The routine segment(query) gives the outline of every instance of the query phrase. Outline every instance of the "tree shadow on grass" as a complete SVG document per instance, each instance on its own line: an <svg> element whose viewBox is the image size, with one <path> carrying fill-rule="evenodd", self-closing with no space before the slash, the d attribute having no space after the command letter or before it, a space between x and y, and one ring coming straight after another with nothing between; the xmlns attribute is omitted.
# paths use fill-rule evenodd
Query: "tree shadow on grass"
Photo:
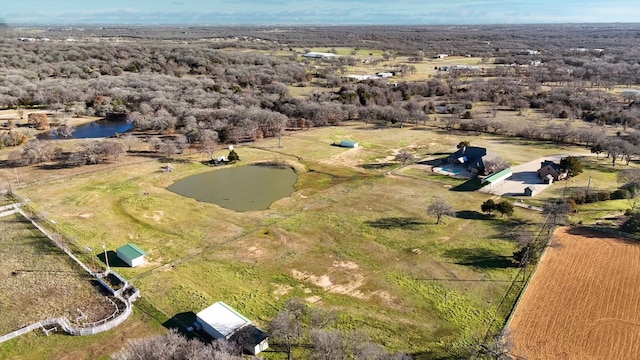
<svg viewBox="0 0 640 360"><path fill-rule="evenodd" d="M486 269L507 268L518 267L511 257L502 255L485 248L456 248L447 250L444 253L445 256L455 261L456 264L474 267L481 269Z"/></svg>
<svg viewBox="0 0 640 360"><path fill-rule="evenodd" d="M369 226L381 229L400 229L415 230L426 223L416 218L410 217L388 217L386 218L381 218L376 220L364 222Z"/></svg>
<svg viewBox="0 0 640 360"><path fill-rule="evenodd" d="M464 211L460 211L456 212L456 217L458 218L470 220L485 220L492 219L494 218L490 215L485 214L477 211L466 210Z"/></svg>
<svg viewBox="0 0 640 360"><path fill-rule="evenodd" d="M450 191L461 192L469 192L476 191L483 187L484 186L478 178L473 178L455 187L450 189Z"/></svg>
<svg viewBox="0 0 640 360"><path fill-rule="evenodd" d="M374 169L372 170L380 169L391 168L398 165L398 163L392 163L388 162L384 163L380 163L364 164L359 166L365 169Z"/></svg>
<svg viewBox="0 0 640 360"><path fill-rule="evenodd" d="M502 217L499 215L497 215L491 219L491 224L496 230L499 234L503 234L500 238L508 237L508 234L512 233L517 230L526 227L530 226L534 223L532 220L512 218Z"/></svg>

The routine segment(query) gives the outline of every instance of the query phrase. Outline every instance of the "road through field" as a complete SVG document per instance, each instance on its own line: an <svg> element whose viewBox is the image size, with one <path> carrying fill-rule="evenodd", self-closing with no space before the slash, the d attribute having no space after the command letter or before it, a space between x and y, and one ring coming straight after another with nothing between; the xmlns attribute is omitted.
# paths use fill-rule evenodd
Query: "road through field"
<svg viewBox="0 0 640 360"><path fill-rule="evenodd" d="M554 246L548 249L515 312L509 327L514 344L513 355L528 359L640 359L640 242L621 239L600 233L574 228L562 228L555 233Z"/></svg>

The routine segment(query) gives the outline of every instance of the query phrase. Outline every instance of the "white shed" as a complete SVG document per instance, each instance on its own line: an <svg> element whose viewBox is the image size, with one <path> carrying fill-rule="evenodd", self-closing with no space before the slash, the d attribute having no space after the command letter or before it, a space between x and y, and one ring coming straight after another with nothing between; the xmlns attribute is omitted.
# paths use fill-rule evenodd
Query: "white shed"
<svg viewBox="0 0 640 360"><path fill-rule="evenodd" d="M253 325L250 320L222 301L219 301L196 314L196 320L205 332L216 339L222 339L229 340L233 338L238 338L244 349L255 355L268 348L268 338L265 333Z"/></svg>
<svg viewBox="0 0 640 360"><path fill-rule="evenodd" d="M130 243L125 245L118 248L117 251L117 256L131 267L135 267L144 264L145 259L143 258L148 254L144 250L140 249L137 245Z"/></svg>

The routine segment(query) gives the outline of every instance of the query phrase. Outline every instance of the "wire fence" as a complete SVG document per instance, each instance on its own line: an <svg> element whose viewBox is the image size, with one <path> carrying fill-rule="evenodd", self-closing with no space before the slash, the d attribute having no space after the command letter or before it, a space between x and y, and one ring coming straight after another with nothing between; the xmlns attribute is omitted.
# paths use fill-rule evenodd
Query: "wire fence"
<svg viewBox="0 0 640 360"><path fill-rule="evenodd" d="M51 221L41 214L35 211L30 205L29 200L20 196L14 192L10 191L9 195L20 203L8 205L0 208L0 214L10 212L18 213L26 219L43 234L67 255L77 263L81 268L99 281L112 295L115 300L122 304L122 308L114 301L108 297L106 298L114 307L114 312L106 318L92 323L82 324L75 326L65 317L55 318L49 318L27 326L5 335L0 336L0 343L7 341L30 332L37 329L41 329L48 335L50 331L54 331L59 329L71 335L79 336L96 334L113 329L118 326L130 316L133 310L132 302L140 296L138 289L131 287L124 287L116 291L98 277L101 273L95 272L87 266L77 257L72 252L63 242L63 238L56 232L55 236L50 229L45 228L44 224L49 224ZM122 293L130 289L128 298L123 298ZM55 326L55 329L46 329L47 326Z"/></svg>

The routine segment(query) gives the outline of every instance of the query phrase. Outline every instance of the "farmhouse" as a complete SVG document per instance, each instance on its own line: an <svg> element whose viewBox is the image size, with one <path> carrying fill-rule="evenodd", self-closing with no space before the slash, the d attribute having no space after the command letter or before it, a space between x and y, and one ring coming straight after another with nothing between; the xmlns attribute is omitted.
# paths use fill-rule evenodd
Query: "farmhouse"
<svg viewBox="0 0 640 360"><path fill-rule="evenodd" d="M339 146L343 147L352 148L358 148L359 145L358 142L357 142L353 140L342 140L339 144Z"/></svg>
<svg viewBox="0 0 640 360"><path fill-rule="evenodd" d="M309 52L302 55L303 57L316 59L327 58L333 58L337 56L338 55L331 53L313 52Z"/></svg>
<svg viewBox="0 0 640 360"><path fill-rule="evenodd" d="M487 154L486 148L480 147L468 146L461 146L456 152L452 154L447 158L447 162L453 164L462 164L467 165L468 169L476 172L480 169L484 168L484 164L483 159Z"/></svg>
<svg viewBox="0 0 640 360"><path fill-rule="evenodd" d="M433 57L436 59L443 59L449 56L447 55L449 54L438 54Z"/></svg>
<svg viewBox="0 0 640 360"><path fill-rule="evenodd" d="M135 267L144 264L145 259L144 258L147 253L134 244L130 243L125 245L118 248L117 251L117 256L131 267Z"/></svg>
<svg viewBox="0 0 640 360"><path fill-rule="evenodd" d="M546 160L541 163L541 167L537 171L538 177L545 183L549 184L553 181L563 180L568 177L568 171L560 168L560 165L555 163L551 161Z"/></svg>
<svg viewBox="0 0 640 360"><path fill-rule="evenodd" d="M358 81L373 80L378 79L380 78L376 75L348 75L344 78Z"/></svg>
<svg viewBox="0 0 640 360"><path fill-rule="evenodd" d="M201 329L211 336L216 339L234 340L241 344L245 350L255 355L268 348L268 337L264 332L252 324L250 320L222 301L219 301L196 314L196 321L195 325L197 329Z"/></svg>

